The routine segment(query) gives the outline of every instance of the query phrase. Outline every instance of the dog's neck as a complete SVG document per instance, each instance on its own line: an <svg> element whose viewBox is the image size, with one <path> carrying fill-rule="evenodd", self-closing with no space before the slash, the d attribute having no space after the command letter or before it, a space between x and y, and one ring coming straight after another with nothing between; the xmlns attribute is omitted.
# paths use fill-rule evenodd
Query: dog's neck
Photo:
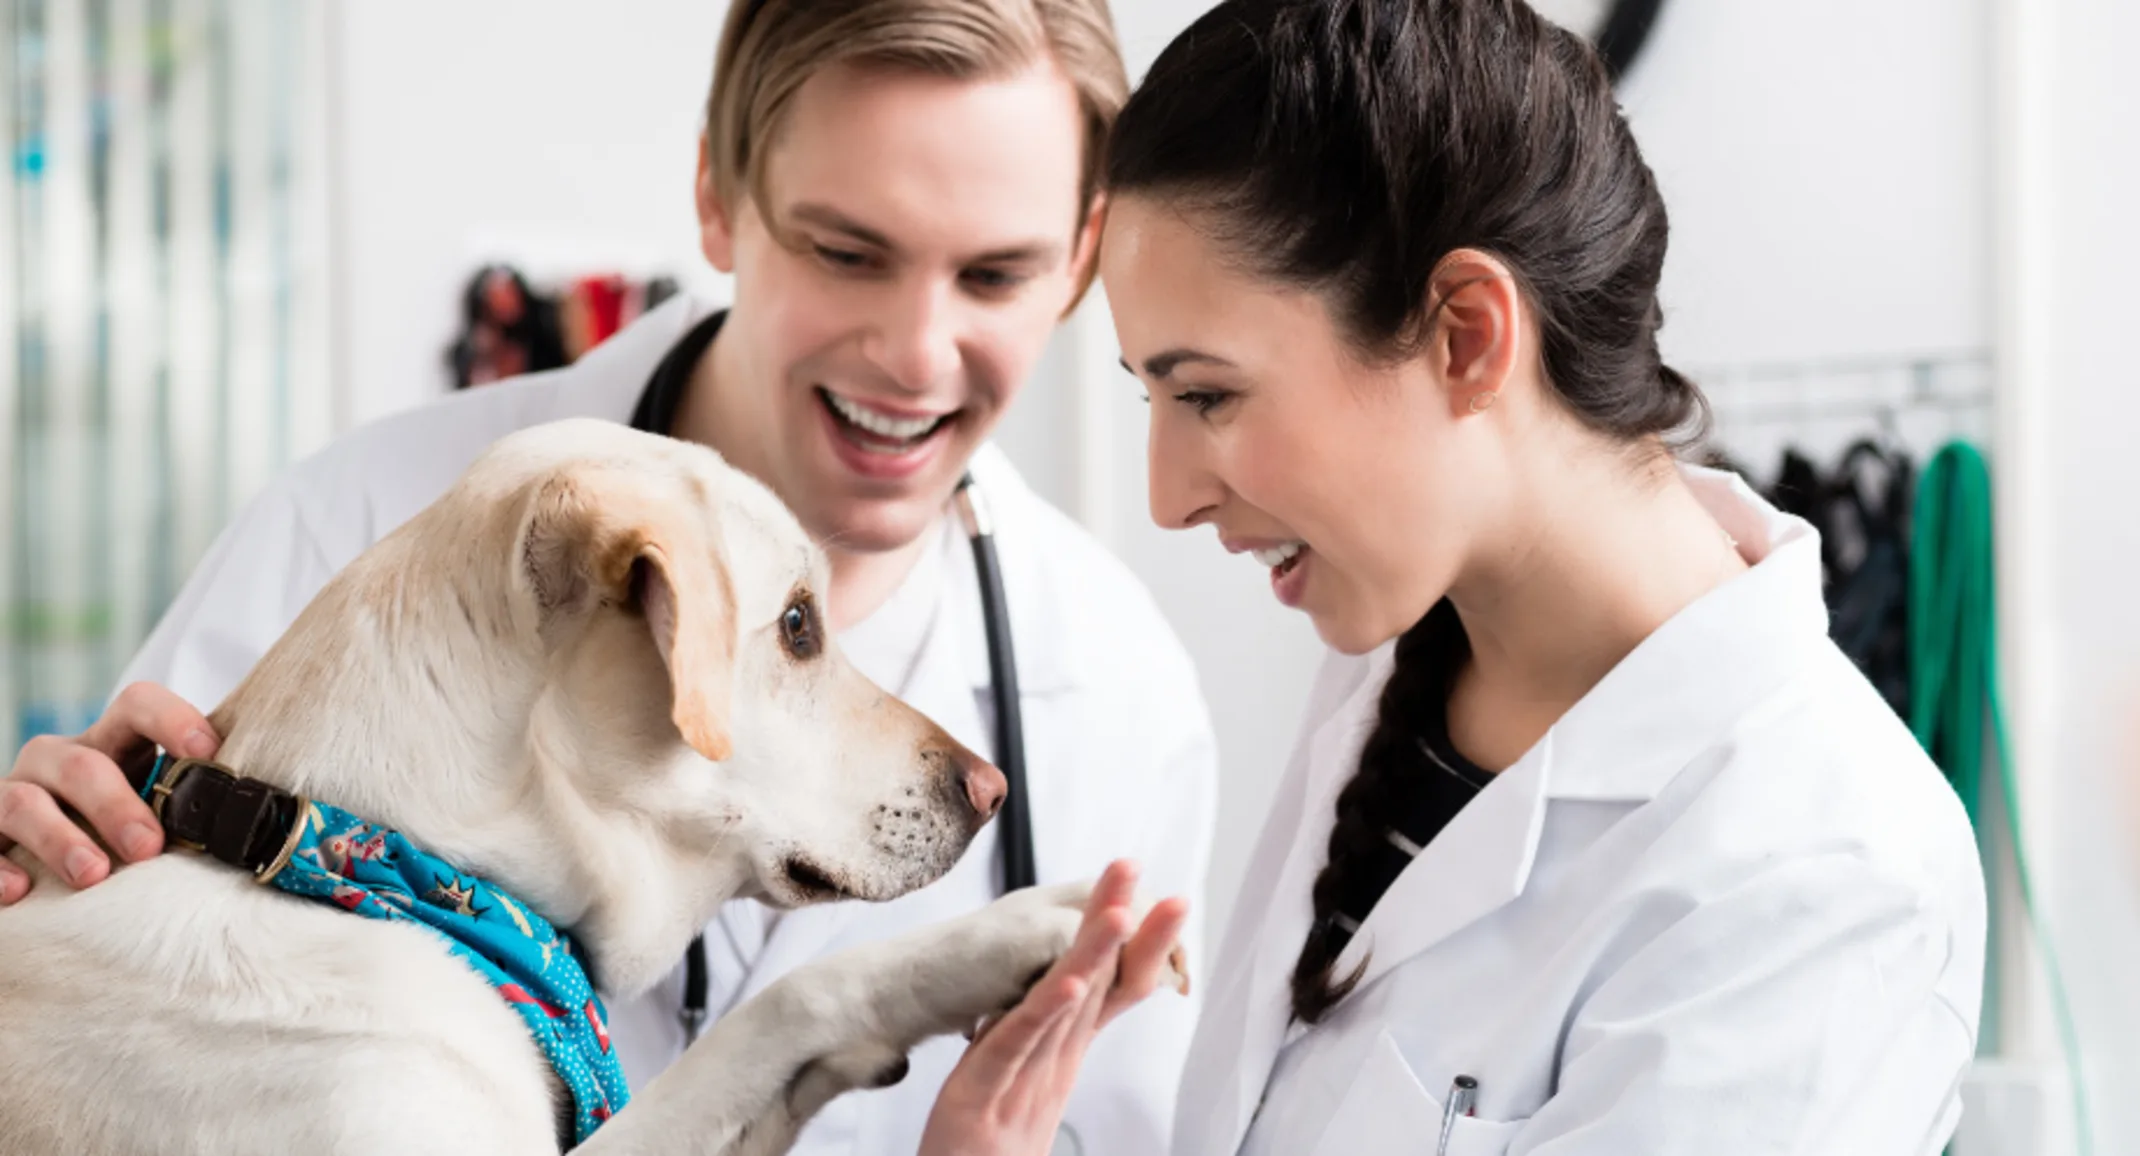
<svg viewBox="0 0 2140 1156"><path fill-rule="evenodd" d="M665 976L712 910L747 884L744 877L707 879L703 861L687 881L645 830L581 797L567 763L576 757L572 714L549 683L544 660L506 620L511 604L496 592L452 587L433 565L418 565L389 538L328 587L210 717L224 742L217 759L239 773L323 801L399 831L424 849L506 888L580 941L604 990L627 997Z"/></svg>

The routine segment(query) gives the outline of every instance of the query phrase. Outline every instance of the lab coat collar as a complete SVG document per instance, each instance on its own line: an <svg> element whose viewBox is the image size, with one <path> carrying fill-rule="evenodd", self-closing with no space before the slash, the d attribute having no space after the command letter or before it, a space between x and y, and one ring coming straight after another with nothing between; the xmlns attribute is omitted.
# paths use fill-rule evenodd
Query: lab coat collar
<svg viewBox="0 0 2140 1156"><path fill-rule="evenodd" d="M1415 857L1342 952L1333 974L1344 976L1363 966L1361 987L1521 895L1531 873L1550 799L1645 803L1827 644L1818 537L1810 525L1768 507L1735 476L1686 466L1686 480L1754 566L1683 609L1639 645L1514 765L1503 772Z"/></svg>
<svg viewBox="0 0 2140 1156"><path fill-rule="evenodd" d="M1557 799L1646 801L1828 641L1819 537L1810 524L1770 507L1736 475L1690 466L1681 469L1691 488L1754 565L1745 573L1684 608L1635 649L1552 728L1549 747L1526 757L1550 764L1546 797Z"/></svg>

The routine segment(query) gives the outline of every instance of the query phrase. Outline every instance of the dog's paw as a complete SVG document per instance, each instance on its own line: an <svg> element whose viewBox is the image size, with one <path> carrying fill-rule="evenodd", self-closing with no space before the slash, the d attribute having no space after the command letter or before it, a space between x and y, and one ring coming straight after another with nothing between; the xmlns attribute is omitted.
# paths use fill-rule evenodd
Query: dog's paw
<svg viewBox="0 0 2140 1156"><path fill-rule="evenodd" d="M1015 1006L1073 943L1093 888L1090 882L1024 889L1004 897L978 912L922 933L917 954L919 974L911 990L920 997L921 1023L910 1025L924 1037L955 1032L970 1036L980 1023ZM1169 956L1170 982L1177 991L1187 994L1188 977L1185 957L1178 945ZM1151 904L1141 900L1133 908L1134 919L1141 923Z"/></svg>
<svg viewBox="0 0 2140 1156"><path fill-rule="evenodd" d="M906 1050L882 1041L865 1040L821 1056L803 1065L789 1081L786 1098L790 1111L801 1117L807 1117L833 1098L850 1090L887 1088L902 1082L909 1073L910 1063Z"/></svg>
<svg viewBox="0 0 2140 1156"><path fill-rule="evenodd" d="M1013 920L1023 916L1044 921L1053 933L1052 949L1024 985L1029 988L1069 947L1081 922L1094 885L1091 881L1040 888L1031 888L1003 897L974 917L984 919L995 913L1003 913ZM1185 950L1177 942L1168 953L1166 983L1179 994L1186 996L1189 992L1190 980ZM1131 929L1141 926L1155 904L1140 894L1131 905Z"/></svg>

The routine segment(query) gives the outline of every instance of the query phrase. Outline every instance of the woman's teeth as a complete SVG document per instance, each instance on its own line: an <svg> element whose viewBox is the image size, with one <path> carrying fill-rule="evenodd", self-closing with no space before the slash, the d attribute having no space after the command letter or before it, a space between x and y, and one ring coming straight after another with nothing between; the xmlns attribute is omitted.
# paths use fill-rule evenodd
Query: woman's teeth
<svg viewBox="0 0 2140 1156"><path fill-rule="evenodd" d="M863 407L828 390L819 391L837 415L862 430L880 437L904 442L917 440L933 432L949 415L908 419L892 418Z"/></svg>
<svg viewBox="0 0 2140 1156"><path fill-rule="evenodd" d="M1275 547L1253 550L1253 555L1260 565L1274 569L1289 563L1305 546L1300 542L1290 542Z"/></svg>

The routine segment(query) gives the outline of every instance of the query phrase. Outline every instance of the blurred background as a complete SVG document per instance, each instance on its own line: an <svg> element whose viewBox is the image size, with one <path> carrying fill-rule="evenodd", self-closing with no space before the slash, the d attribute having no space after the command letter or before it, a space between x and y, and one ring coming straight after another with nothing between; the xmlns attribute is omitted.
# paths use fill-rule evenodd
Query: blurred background
<svg viewBox="0 0 2140 1156"><path fill-rule="evenodd" d="M1837 634L1908 717L1926 693L1906 627L1918 476L1951 441L1982 449L1993 480L1995 625L2009 760L1948 738L1939 754L1975 812L1996 881L1994 980L1959 1153L2140 1153L2140 756L2133 748L2140 633L2140 522L2130 512L2140 381L2130 349L2140 252L2140 78L2121 57L2140 37L2140 5L2116 0L1558 0L1546 13L1635 53L1620 88L1675 223L1664 288L1666 356L1707 388L1719 421L1705 451L1827 529ZM697 0L0 0L0 109L10 168L0 184L0 745L83 725L227 515L278 469L349 427L524 367L570 359L679 286L728 291L697 255L690 192L701 106L724 3ZM1144 515L1143 406L1119 369L1103 301L1093 299L1060 334L1000 436L1037 488L1082 520L1148 582L1196 657L1222 738L1223 817L1205 918L1221 923L1267 793L1281 770L1320 649L1307 625L1271 600L1262 570L1219 551L1209 534L1161 534ZM1117 0L1117 19L1133 78L1206 4L1199 0ZM2018 831L2036 903L2036 936L2013 855ZM537 336L496 323L501 314L541 319Z"/></svg>

